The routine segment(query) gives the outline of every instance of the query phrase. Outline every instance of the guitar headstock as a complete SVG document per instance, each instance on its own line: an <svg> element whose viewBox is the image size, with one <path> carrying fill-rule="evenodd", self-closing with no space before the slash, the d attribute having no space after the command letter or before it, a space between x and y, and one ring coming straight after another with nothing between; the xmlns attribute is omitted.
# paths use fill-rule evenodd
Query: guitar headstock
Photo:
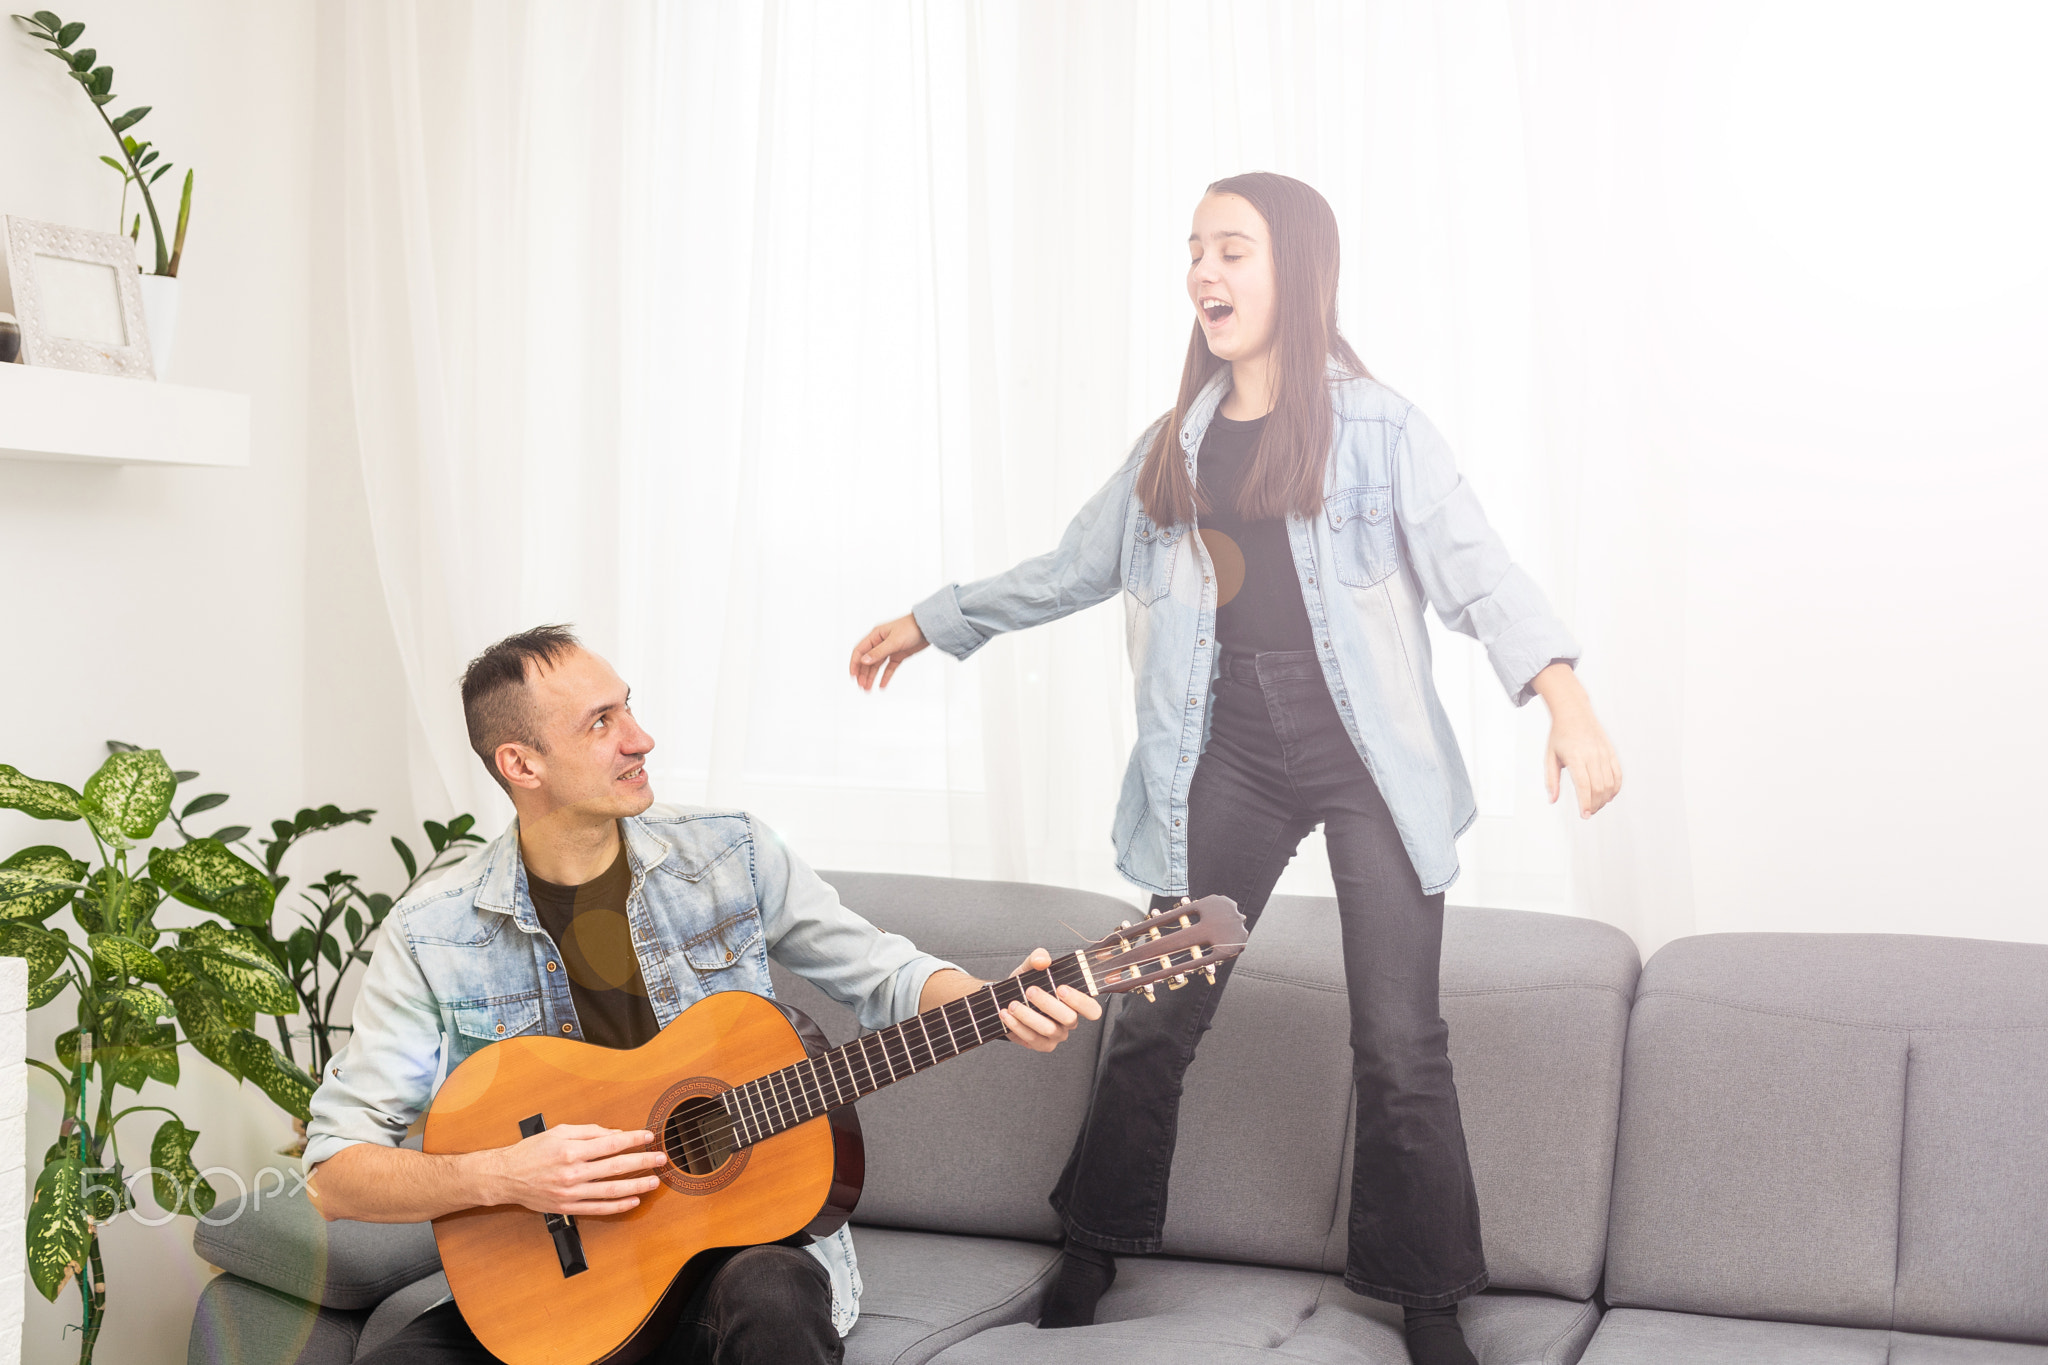
<svg viewBox="0 0 2048 1365"><path fill-rule="evenodd" d="M1215 965L1238 955L1247 943L1248 929L1234 901L1214 894L1167 909L1135 923L1127 922L1114 932L1080 950L1091 989L1097 995L1141 990L1152 1000L1156 984L1164 982L1169 989L1179 989L1199 973L1213 984Z"/></svg>

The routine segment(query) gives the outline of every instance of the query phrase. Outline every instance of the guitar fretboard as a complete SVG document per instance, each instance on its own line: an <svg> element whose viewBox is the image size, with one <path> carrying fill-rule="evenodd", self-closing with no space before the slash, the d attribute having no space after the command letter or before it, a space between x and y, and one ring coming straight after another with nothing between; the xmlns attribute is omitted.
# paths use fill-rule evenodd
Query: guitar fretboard
<svg viewBox="0 0 2048 1365"><path fill-rule="evenodd" d="M1050 968L992 982L977 991L723 1093L719 1098L733 1121L735 1147L751 1145L986 1043L1008 1037L1000 1012L1034 985L1054 994L1061 983L1096 995L1079 955L1069 953Z"/></svg>

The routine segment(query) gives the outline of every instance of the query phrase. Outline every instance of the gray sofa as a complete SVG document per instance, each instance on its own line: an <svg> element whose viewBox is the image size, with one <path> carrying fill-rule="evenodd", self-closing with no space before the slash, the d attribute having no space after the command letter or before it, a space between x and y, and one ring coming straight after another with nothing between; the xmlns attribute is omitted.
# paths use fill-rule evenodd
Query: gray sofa
<svg viewBox="0 0 2048 1365"><path fill-rule="evenodd" d="M1732 935L1678 941L1642 968L1628 938L1591 920L1454 907L1447 918L1442 991L1494 1287L1460 1307L1466 1333L1483 1365L1719 1365L1737 1362L2046 1365L2048 1325L2048 947L1903 937ZM1124 1259L1095 1327L1043 1334L1030 1325L1057 1259L1057 1223L1044 1200L1083 1114L1103 1031L1091 1026L1051 1058L992 1047L862 1101L869 1174L854 1224L865 1288L846 1358L857 1365L1126 1359L1404 1363L1398 1309L1350 1294L1341 1283L1351 1124L1345 1000L1332 902L1275 897L1188 1078L1163 1255ZM202 1293L189 1342L191 1365L345 1365L445 1293L427 1229L322 1223L300 1198L275 1198L238 1216L224 1205L194 1236L198 1253L225 1270ZM984 976L1010 970L1028 948L1102 933L1132 910L1113 898L1036 886L869 874L827 874L850 906ZM802 982L779 975L778 991L842 1041L852 1019Z"/></svg>

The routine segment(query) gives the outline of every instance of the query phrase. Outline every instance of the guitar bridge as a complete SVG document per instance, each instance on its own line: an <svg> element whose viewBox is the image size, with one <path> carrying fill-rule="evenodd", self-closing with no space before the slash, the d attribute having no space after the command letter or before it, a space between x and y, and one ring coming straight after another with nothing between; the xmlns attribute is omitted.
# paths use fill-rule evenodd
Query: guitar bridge
<svg viewBox="0 0 2048 1365"><path fill-rule="evenodd" d="M588 1269L579 1233L572 1216L558 1213L546 1213L541 1216L555 1246L564 1278L572 1277ZM544 1131L546 1126L542 1115L536 1114L520 1120L519 1127L522 1138L533 1137Z"/></svg>

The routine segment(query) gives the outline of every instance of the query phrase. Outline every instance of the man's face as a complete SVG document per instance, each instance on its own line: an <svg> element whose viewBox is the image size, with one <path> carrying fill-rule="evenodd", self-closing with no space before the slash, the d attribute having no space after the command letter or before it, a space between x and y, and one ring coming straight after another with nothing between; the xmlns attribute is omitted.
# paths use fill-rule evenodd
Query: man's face
<svg viewBox="0 0 2048 1365"><path fill-rule="evenodd" d="M530 673L527 682L528 698L545 752L520 749L529 776L538 784L516 783L540 799L543 813L571 811L595 818L616 818L643 813L654 801L643 761L655 742L631 715L628 689L606 660L580 647L559 658L552 667Z"/></svg>

